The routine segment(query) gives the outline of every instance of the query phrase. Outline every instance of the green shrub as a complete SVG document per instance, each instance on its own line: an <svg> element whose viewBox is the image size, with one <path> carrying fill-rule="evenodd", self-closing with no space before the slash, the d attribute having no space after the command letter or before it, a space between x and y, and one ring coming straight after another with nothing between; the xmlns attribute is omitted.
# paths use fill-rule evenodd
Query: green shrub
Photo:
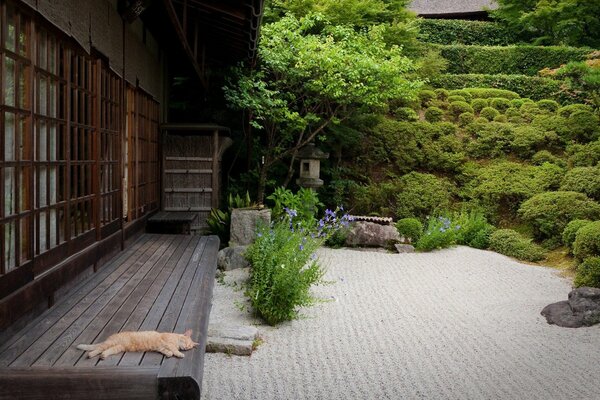
<svg viewBox="0 0 600 400"><path fill-rule="evenodd" d="M569 126L572 131L572 138L580 142L588 142L596 140L600 138L600 118L592 112L586 111L575 111L569 116L568 120Z"/></svg>
<svg viewBox="0 0 600 400"><path fill-rule="evenodd" d="M433 100L438 98L437 97L436 93L432 90L421 90L418 95L422 107L428 107Z"/></svg>
<svg viewBox="0 0 600 400"><path fill-rule="evenodd" d="M554 68L571 61L584 61L589 53L589 49L581 48L557 46L534 46L530 45L508 46L490 46L464 45L458 44L456 45L436 45L435 48L439 50L442 57L448 60L447 72L451 74L504 74L508 75L512 74L534 76L541 70L545 68Z"/></svg>
<svg viewBox="0 0 600 400"><path fill-rule="evenodd" d="M412 108L406 107L400 107L394 113L397 120L402 121L406 121L411 122L418 121L419 118L416 112Z"/></svg>
<svg viewBox="0 0 600 400"><path fill-rule="evenodd" d="M414 218L403 218L396 222L395 226L401 236L407 239L412 243L416 243L423 234L423 225L418 219Z"/></svg>
<svg viewBox="0 0 600 400"><path fill-rule="evenodd" d="M522 104L520 108L521 116L525 118L529 121L533 121L536 116L543 113L543 111L538 107L536 103L527 103L527 102Z"/></svg>
<svg viewBox="0 0 600 400"><path fill-rule="evenodd" d="M543 248L533 243L530 239L526 239L517 232L510 229L502 229L494 231L490 236L490 249L499 253L525 261L539 261L545 258L545 252Z"/></svg>
<svg viewBox="0 0 600 400"><path fill-rule="evenodd" d="M533 125L522 125L514 128L514 138L511 145L512 149L520 156L524 158L529 158L538 151L544 148L553 148L559 141L559 137L554 131L547 132Z"/></svg>
<svg viewBox="0 0 600 400"><path fill-rule="evenodd" d="M473 99L473 98L472 94L468 91L464 89L455 89L449 91L450 96L462 96L466 102L470 103Z"/></svg>
<svg viewBox="0 0 600 400"><path fill-rule="evenodd" d="M531 157L531 162L535 165L541 165L545 163L554 164L564 168L565 164L564 161L547 150L540 150Z"/></svg>
<svg viewBox="0 0 600 400"><path fill-rule="evenodd" d="M460 114L467 112L473 113L473 109L467 102L463 101L456 101L452 103L451 102L449 109L450 114L454 116L457 119Z"/></svg>
<svg viewBox="0 0 600 400"><path fill-rule="evenodd" d="M316 218L319 207L324 205L318 199L317 192L306 188L301 188L295 195L291 190L280 187L274 190L273 194L266 198L272 202L272 215L274 220L278 220L287 215L287 210L295 210L296 214L296 222L305 227L312 227L316 222Z"/></svg>
<svg viewBox="0 0 600 400"><path fill-rule="evenodd" d="M591 223L592 221L584 219L576 219L569 222L566 226L562 234L562 240L564 244L568 247L570 252L572 252L574 243L576 239L577 232L583 227Z"/></svg>
<svg viewBox="0 0 600 400"><path fill-rule="evenodd" d="M448 100L449 94L448 90L441 88L437 88L439 89L435 89L434 91L436 94L438 100L444 102Z"/></svg>
<svg viewBox="0 0 600 400"><path fill-rule="evenodd" d="M483 117L477 117L476 119L475 117L474 123L481 124L486 124L491 121Z"/></svg>
<svg viewBox="0 0 600 400"><path fill-rule="evenodd" d="M471 105L474 111L478 113L484 108L488 106L489 104L487 99L477 98L473 100L472 99Z"/></svg>
<svg viewBox="0 0 600 400"><path fill-rule="evenodd" d="M559 106L559 105L556 101L547 99L542 99L544 100L540 100L537 102L537 106L542 110L550 113L554 113L558 110Z"/></svg>
<svg viewBox="0 0 600 400"><path fill-rule="evenodd" d="M516 35L501 24L493 22L468 20L448 19L418 19L419 30L418 39L425 42L441 44L451 44L460 43L470 45L498 45L502 46L511 44L517 41Z"/></svg>
<svg viewBox="0 0 600 400"><path fill-rule="evenodd" d="M583 193L592 198L600 202L600 166L593 167L576 167L569 171L567 173L563 179L560 189L567 191L573 191Z"/></svg>
<svg viewBox="0 0 600 400"><path fill-rule="evenodd" d="M465 88L461 89L462 91L470 94L474 98L482 98L487 99L496 98L515 99L519 97L517 93L507 90L495 88L483 87L472 87L466 86Z"/></svg>
<svg viewBox="0 0 600 400"><path fill-rule="evenodd" d="M463 96L457 95L450 95L448 98L448 102L452 103L455 102L459 101L461 102L465 102L466 100Z"/></svg>
<svg viewBox="0 0 600 400"><path fill-rule="evenodd" d="M511 105L510 101L508 99L500 98L492 98L490 101L490 106L502 113L504 113Z"/></svg>
<svg viewBox="0 0 600 400"><path fill-rule="evenodd" d="M580 228L576 236L573 246L573 254L577 260L582 261L589 257L596 257L600 256L600 221L595 221Z"/></svg>
<svg viewBox="0 0 600 400"><path fill-rule="evenodd" d="M521 113L520 113L519 109L516 108L512 106L505 111L505 115L510 118L511 117L520 117Z"/></svg>
<svg viewBox="0 0 600 400"><path fill-rule="evenodd" d="M562 239L562 234L567 224L574 219L596 219L600 218L600 205L581 193L564 191L556 191L537 194L524 202L519 209L518 214L523 220L532 226L535 237L541 240L548 239Z"/></svg>
<svg viewBox="0 0 600 400"><path fill-rule="evenodd" d="M489 237L495 228L490 224L488 222L485 216L482 212L474 210L469 211L463 210L459 213L453 214L452 220L457 230L456 235L456 243L480 249L486 249L489 245Z"/></svg>
<svg viewBox="0 0 600 400"><path fill-rule="evenodd" d="M436 209L445 209L450 205L452 194L454 190L453 186L445 179L439 178L434 175L412 172L401 177L398 181L397 188L398 192L396 196L396 214L398 218L406 218L415 217L421 219L433 214Z"/></svg>
<svg viewBox="0 0 600 400"><path fill-rule="evenodd" d="M567 118L571 116L571 114L577 111L584 111L593 112L593 108L588 105L582 104L572 104L560 108L559 110L558 108L558 114L562 117Z"/></svg>
<svg viewBox="0 0 600 400"><path fill-rule="evenodd" d="M430 217L428 220L428 225L420 239L415 243L415 248L420 251L430 251L436 249L446 248L456 243L457 228L448 217L442 216Z"/></svg>
<svg viewBox="0 0 600 400"><path fill-rule="evenodd" d="M517 98L518 99L514 99L510 100L511 106L512 107L516 109L519 109L522 104L529 99L525 99Z"/></svg>
<svg viewBox="0 0 600 400"><path fill-rule="evenodd" d="M491 107L487 106L489 107L484 107L480 112L480 116L485 118L491 121L498 115L499 115L499 112L495 109Z"/></svg>
<svg viewBox="0 0 600 400"><path fill-rule="evenodd" d="M567 103L580 102L585 99L585 95L574 96L561 91L561 81L547 78L519 75L470 74L442 74L430 79L430 84L435 87L443 87L449 89L456 89L474 87L487 87L505 90L510 93L515 93L514 97L499 96L494 94L484 97L504 97L510 99L516 98L520 96L525 96L530 97L535 100L550 99L556 100L560 103Z"/></svg>
<svg viewBox="0 0 600 400"><path fill-rule="evenodd" d="M298 307L311 305L315 301L310 292L310 286L321 282L324 272L318 262L312 257L321 242L303 234L298 230L291 232L286 220L275 224L273 228L263 227L259 232L255 241L247 250L247 257L252 265L250 283L247 294L256 313L271 325L296 318L298 314Z"/></svg>
<svg viewBox="0 0 600 400"><path fill-rule="evenodd" d="M495 122L489 122L481 123L476 119L474 123L467 127L467 131L476 139L467 146L467 151L472 157L479 158L493 158L504 155L509 149L514 136L514 129L512 125Z"/></svg>
<svg viewBox="0 0 600 400"><path fill-rule="evenodd" d="M437 122L442 121L444 115L444 111L437 107L432 107L434 106L427 108L424 115L427 122Z"/></svg>
<svg viewBox="0 0 600 400"><path fill-rule="evenodd" d="M600 257L589 257L582 262L577 268L576 275L574 279L574 286L579 287L583 286L588 287L600 288Z"/></svg>
<svg viewBox="0 0 600 400"><path fill-rule="evenodd" d="M473 122L475 118L474 114L469 112L465 112L461 114L460 114L458 118L459 125L461 126L465 126Z"/></svg>
<svg viewBox="0 0 600 400"><path fill-rule="evenodd" d="M493 121L496 122L502 123L506 123L508 122L508 118L504 115L500 114L495 117L494 117Z"/></svg>
<svg viewBox="0 0 600 400"><path fill-rule="evenodd" d="M566 153L568 156L568 162L571 167L579 167L594 166L600 163L600 140L596 141L585 144L575 144L567 146Z"/></svg>

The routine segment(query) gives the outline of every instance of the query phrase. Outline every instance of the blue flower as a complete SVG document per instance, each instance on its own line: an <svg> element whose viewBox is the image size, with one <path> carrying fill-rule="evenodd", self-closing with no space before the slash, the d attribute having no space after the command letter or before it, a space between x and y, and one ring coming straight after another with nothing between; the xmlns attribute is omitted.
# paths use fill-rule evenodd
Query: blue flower
<svg viewBox="0 0 600 400"><path fill-rule="evenodd" d="M260 232L258 232L257 234L257 238L258 236L259 238L263 236L264 235Z"/></svg>
<svg viewBox="0 0 600 400"><path fill-rule="evenodd" d="M299 245L299 250L302 251L304 250L304 245L302 244Z"/></svg>

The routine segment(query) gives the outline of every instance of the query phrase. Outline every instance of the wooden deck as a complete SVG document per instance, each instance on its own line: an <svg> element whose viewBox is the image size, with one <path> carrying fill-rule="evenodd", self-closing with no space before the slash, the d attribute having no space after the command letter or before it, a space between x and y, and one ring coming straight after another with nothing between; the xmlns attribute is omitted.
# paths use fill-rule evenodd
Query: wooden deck
<svg viewBox="0 0 600 400"><path fill-rule="evenodd" d="M144 234L128 248L98 270L94 275L74 288L69 295L0 346L0 399L198 399L200 395L206 338L216 266L216 259L219 243L216 237ZM117 332L131 330L153 330L182 333L189 328L193 329L192 338L201 345L185 353L185 359L167 358L157 353L128 353L109 357L105 360L87 359L75 346L82 343L96 343Z"/></svg>

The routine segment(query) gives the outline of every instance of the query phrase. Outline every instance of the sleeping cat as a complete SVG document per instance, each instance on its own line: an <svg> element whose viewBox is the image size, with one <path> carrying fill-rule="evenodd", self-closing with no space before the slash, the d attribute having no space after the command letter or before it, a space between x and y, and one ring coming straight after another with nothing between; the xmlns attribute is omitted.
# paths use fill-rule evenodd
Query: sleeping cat
<svg viewBox="0 0 600 400"><path fill-rule="evenodd" d="M91 358L99 355L102 360L111 355L123 352L137 352L154 351L162 353L167 357L175 356L182 359L185 355L179 350L190 350L199 344L192 341L191 337L192 331L188 329L184 334L168 333L161 333L154 331L130 332L121 332L110 336L103 342L89 345L81 344L76 347L81 350L88 351L87 357Z"/></svg>

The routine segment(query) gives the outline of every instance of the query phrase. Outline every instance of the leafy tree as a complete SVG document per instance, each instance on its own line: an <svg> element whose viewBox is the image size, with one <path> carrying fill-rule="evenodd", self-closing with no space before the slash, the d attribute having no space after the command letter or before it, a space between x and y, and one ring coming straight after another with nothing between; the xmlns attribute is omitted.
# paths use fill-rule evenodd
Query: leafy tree
<svg viewBox="0 0 600 400"><path fill-rule="evenodd" d="M600 2L593 0L498 0L499 9L492 13L498 19L505 22L509 27L527 38L533 39L535 44L561 44L575 46L587 46L596 47L600 46Z"/></svg>
<svg viewBox="0 0 600 400"><path fill-rule="evenodd" d="M294 161L298 149L325 133L326 128L358 114L385 110L389 101L413 98L422 83L417 80L409 80L406 75L414 69L413 63L403 55L399 47L386 45L380 27L356 31L350 27L333 25L321 15L313 14L299 19L293 16L287 16L276 22L263 26L257 67L250 71L239 68L224 87L225 97L232 107L249 111L253 115L252 126L262 131L261 162L259 167L258 200L263 201L268 171L276 164L286 159Z"/></svg>

